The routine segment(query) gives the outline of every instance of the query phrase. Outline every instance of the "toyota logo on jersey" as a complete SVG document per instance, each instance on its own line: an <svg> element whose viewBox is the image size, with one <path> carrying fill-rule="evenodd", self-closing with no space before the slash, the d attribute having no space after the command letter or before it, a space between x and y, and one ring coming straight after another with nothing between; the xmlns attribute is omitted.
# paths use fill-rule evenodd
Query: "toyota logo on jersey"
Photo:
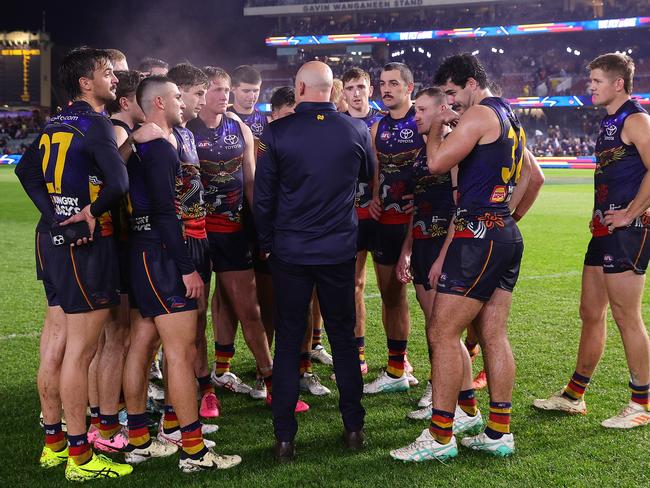
<svg viewBox="0 0 650 488"><path fill-rule="evenodd" d="M413 130L409 129L402 129L400 132L400 138L403 139L410 139L412 138L414 134Z"/></svg>
<svg viewBox="0 0 650 488"><path fill-rule="evenodd" d="M228 145L234 145L238 143L239 141L239 139L237 135L231 134L224 137L224 142Z"/></svg>

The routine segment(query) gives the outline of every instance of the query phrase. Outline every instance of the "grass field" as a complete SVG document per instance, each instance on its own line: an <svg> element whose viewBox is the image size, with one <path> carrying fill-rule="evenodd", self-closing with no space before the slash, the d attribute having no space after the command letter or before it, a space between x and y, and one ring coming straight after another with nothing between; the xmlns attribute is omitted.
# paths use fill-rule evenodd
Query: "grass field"
<svg viewBox="0 0 650 488"><path fill-rule="evenodd" d="M276 465L271 454L273 439L270 411L260 402L221 392L222 417L217 420L221 430L213 437L220 452L241 454L244 462L233 470L189 476L179 473L176 458L149 462L118 483L128 486L369 486L417 487L432 486L498 487L533 486L650 486L648 454L650 427L624 432L602 429L599 421L616 413L628 400L628 376L620 337L610 317L607 349L587 394L589 416L569 417L537 412L531 406L532 400L561 388L573 371L580 328L578 309L581 264L588 239L588 222L592 199L591 172L584 170L549 170L541 198L521 224L526 248L520 280L515 291L509 331L518 368L513 405L512 428L516 438L517 452L511 459L497 459L463 450L453 462L407 465L392 461L387 451L411 442L427 424L408 421L404 415L414 407L423 390L428 369L423 320L413 292L409 292L413 328L409 345L410 359L422 384L408 393L365 397L367 449L353 456L342 451L336 393L326 398L304 397L313 408L299 417L298 460L290 465ZM36 212L8 167L0 167L0 287L3 299L0 314L0 477L2 486L55 486L65 484L62 467L44 473L36 463L42 444L42 432L38 425L39 404L35 381L38 359L38 337L44 310L44 292L35 278L33 240ZM373 379L385 362L386 347L374 275L369 271L367 354ZM233 370L249 382L254 378L253 360L240 336ZM327 366L314 366L326 385L335 390ZM644 318L650 322L650 291L644 297ZM487 412L487 392L478 392L480 406ZM115 484L104 480L95 486Z"/></svg>

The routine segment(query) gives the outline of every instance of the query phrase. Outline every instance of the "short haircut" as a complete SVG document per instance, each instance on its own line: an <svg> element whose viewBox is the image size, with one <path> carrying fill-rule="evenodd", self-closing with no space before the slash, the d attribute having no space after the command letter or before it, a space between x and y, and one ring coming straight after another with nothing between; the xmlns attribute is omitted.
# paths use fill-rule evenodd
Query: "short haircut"
<svg viewBox="0 0 650 488"><path fill-rule="evenodd" d="M295 95L295 91L293 87L288 86L284 86L275 90L272 95L270 101L272 110L277 110L285 106L292 106L296 104Z"/></svg>
<svg viewBox="0 0 650 488"><path fill-rule="evenodd" d="M415 96L415 101L419 98L424 95L428 96L434 99L437 104L446 104L446 95L440 87L434 86L432 87L428 87L420 90Z"/></svg>
<svg viewBox="0 0 650 488"><path fill-rule="evenodd" d="M632 58L624 53L608 53L603 55L599 56L589 63L588 68L589 70L600 69L609 74L612 74L623 79L624 83L624 89L627 94L631 94L633 87L633 79L635 70L635 66Z"/></svg>
<svg viewBox="0 0 650 488"><path fill-rule="evenodd" d="M402 79L405 83L409 84L414 83L414 79L413 75L411 71L406 64L398 62L391 62L384 66L382 71L391 71L395 70L399 71Z"/></svg>
<svg viewBox="0 0 650 488"><path fill-rule="evenodd" d="M242 83L252 84L254 85L261 84L262 80L260 72L252 66L248 65L242 65L235 68L231 73L231 83L233 87L237 87Z"/></svg>
<svg viewBox="0 0 650 488"><path fill-rule="evenodd" d="M143 77L142 73L136 70L131 70L127 71L116 71L114 75L118 78L118 83L116 89L116 96L115 100L107 101L106 108L109 114L112 115L121 111L120 103L119 102L121 98L129 98L135 95L138 87Z"/></svg>
<svg viewBox="0 0 650 488"><path fill-rule="evenodd" d="M215 79L222 79L227 81L232 86L231 77L223 68L211 66L206 66L201 69L206 75L208 79L208 82L212 82Z"/></svg>
<svg viewBox="0 0 650 488"><path fill-rule="evenodd" d="M487 74L485 69L476 56L468 53L464 53L445 58L439 67L434 77L434 85L444 85L449 80L459 87L464 88L469 78L473 78L483 90L488 87L488 81Z"/></svg>
<svg viewBox="0 0 650 488"><path fill-rule="evenodd" d="M171 79L165 76L155 75L143 78L139 84L136 91L136 100L138 104L144 112L145 108L142 103L145 96L151 89L155 87L159 87L167 83L174 83Z"/></svg>
<svg viewBox="0 0 650 488"><path fill-rule="evenodd" d="M349 69L342 75L341 80L344 86L349 82L358 79L365 79L368 83L369 86L371 83L370 75L362 69L357 67L354 67Z"/></svg>
<svg viewBox="0 0 650 488"><path fill-rule="evenodd" d="M168 71L167 75L178 87L186 90L194 86L201 85L208 85L208 78L202 70L189 63L182 63L175 66Z"/></svg>
<svg viewBox="0 0 650 488"><path fill-rule="evenodd" d="M75 99L81 95L81 88L79 84L79 78L84 77L92 79L94 71L110 62L110 58L109 53L105 50L82 46L69 51L64 58L59 69L59 75L61 83L71 99Z"/></svg>
<svg viewBox="0 0 650 488"><path fill-rule="evenodd" d="M138 70L144 73L148 73L151 72L152 68L157 67L165 69L168 69L169 67L168 63L163 60L157 58L149 57L144 57L140 63Z"/></svg>
<svg viewBox="0 0 650 488"><path fill-rule="evenodd" d="M112 64L114 64L119 61L126 60L126 57L124 53L117 49L110 48L105 50L108 52L109 58Z"/></svg>

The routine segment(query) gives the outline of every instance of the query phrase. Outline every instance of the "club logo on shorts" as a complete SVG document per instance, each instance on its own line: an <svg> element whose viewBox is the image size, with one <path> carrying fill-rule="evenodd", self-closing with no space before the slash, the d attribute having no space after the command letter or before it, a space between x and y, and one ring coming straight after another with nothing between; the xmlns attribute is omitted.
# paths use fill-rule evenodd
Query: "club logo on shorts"
<svg viewBox="0 0 650 488"><path fill-rule="evenodd" d="M92 298L95 304L98 305L104 305L108 304L110 300L108 294L101 292L96 293L92 294Z"/></svg>
<svg viewBox="0 0 650 488"><path fill-rule="evenodd" d="M612 267L614 259L612 255L608 254L604 254L606 255L603 255L603 266L608 267Z"/></svg>
<svg viewBox="0 0 650 488"><path fill-rule="evenodd" d="M439 282L443 282L446 281L447 277L447 274L445 273L441 273L439 277Z"/></svg>
<svg viewBox="0 0 650 488"><path fill-rule="evenodd" d="M63 244L64 242L64 237L61 235L56 235L51 239L53 239L53 243L58 246Z"/></svg>
<svg viewBox="0 0 650 488"><path fill-rule="evenodd" d="M400 132L400 138L403 139L410 139L412 138L414 134L413 130L409 129L402 129Z"/></svg>
<svg viewBox="0 0 650 488"><path fill-rule="evenodd" d="M391 139L391 132L387 131L385 131L380 134L380 140L385 142Z"/></svg>
<svg viewBox="0 0 650 488"><path fill-rule="evenodd" d="M494 186L492 194L490 198L490 202L495 203L501 203L505 201L507 194L507 190L506 186Z"/></svg>
<svg viewBox="0 0 650 488"><path fill-rule="evenodd" d="M185 298L184 297L176 296L170 296L172 297L168 297L166 301L167 301L172 309L178 309L183 308L186 306L187 302Z"/></svg>
<svg viewBox="0 0 650 488"><path fill-rule="evenodd" d="M233 134L230 134L224 137L224 141L227 145L231 146L237 144L239 141L239 139L237 135Z"/></svg>

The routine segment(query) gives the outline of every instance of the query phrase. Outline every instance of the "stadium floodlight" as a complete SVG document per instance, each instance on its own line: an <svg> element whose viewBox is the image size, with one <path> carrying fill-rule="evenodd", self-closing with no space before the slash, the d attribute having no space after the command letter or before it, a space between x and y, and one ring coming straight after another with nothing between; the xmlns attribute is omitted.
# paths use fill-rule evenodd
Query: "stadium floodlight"
<svg viewBox="0 0 650 488"><path fill-rule="evenodd" d="M574 52L573 52L576 56L580 56L581 52L578 50L574 50Z"/></svg>
<svg viewBox="0 0 650 488"><path fill-rule="evenodd" d="M431 52L427 52L426 54L427 58L431 58L432 54L431 56Z"/></svg>
<svg viewBox="0 0 650 488"><path fill-rule="evenodd" d="M425 52L423 48L422 47L418 47L418 52L422 54Z"/></svg>
<svg viewBox="0 0 650 488"><path fill-rule="evenodd" d="M632 49L628 49L627 52L628 54L632 54Z"/></svg>
<svg viewBox="0 0 650 488"><path fill-rule="evenodd" d="M477 49L477 50L472 51L472 53L471 54L475 56L479 54L480 52L481 51Z"/></svg>
<svg viewBox="0 0 650 488"><path fill-rule="evenodd" d="M497 49L494 47L492 47L491 50L492 53L497 53Z"/></svg>
<svg viewBox="0 0 650 488"><path fill-rule="evenodd" d="M500 48L499 51L498 49L499 54L504 54L504 50Z"/></svg>
<svg viewBox="0 0 650 488"><path fill-rule="evenodd" d="M566 49L568 53L570 53L574 50L570 47L567 47Z"/></svg>

